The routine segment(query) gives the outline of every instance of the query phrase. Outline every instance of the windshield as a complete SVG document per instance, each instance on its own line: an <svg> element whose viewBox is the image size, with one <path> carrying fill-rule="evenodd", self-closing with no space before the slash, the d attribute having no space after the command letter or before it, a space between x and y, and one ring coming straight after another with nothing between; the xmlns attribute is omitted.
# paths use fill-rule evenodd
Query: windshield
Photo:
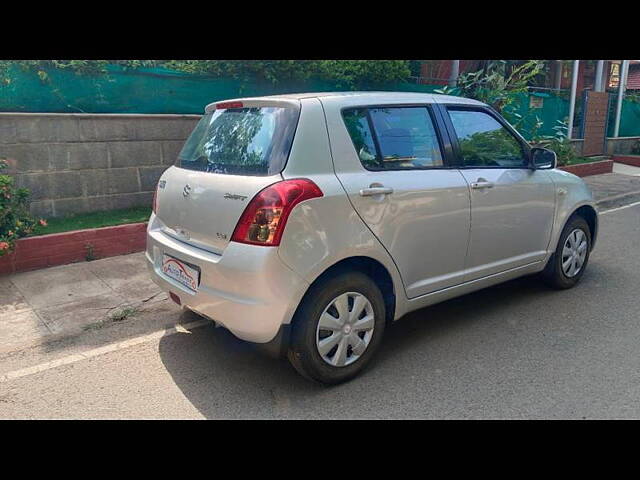
<svg viewBox="0 0 640 480"><path fill-rule="evenodd" d="M216 173L242 175L255 175L264 176L280 173L284 167L288 156L298 118L298 110L291 107L247 107L241 108L218 109L204 115L186 142L178 157L177 166L185 169Z"/></svg>

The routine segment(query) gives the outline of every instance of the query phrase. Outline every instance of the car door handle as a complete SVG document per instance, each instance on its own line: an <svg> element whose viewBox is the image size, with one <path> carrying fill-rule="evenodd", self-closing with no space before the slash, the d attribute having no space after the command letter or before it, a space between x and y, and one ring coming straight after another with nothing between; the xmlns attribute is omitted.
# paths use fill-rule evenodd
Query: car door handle
<svg viewBox="0 0 640 480"><path fill-rule="evenodd" d="M393 188L387 187L379 186L372 184L369 188L361 189L359 193L363 196L388 195L393 193Z"/></svg>
<svg viewBox="0 0 640 480"><path fill-rule="evenodd" d="M494 187L494 183L489 181L482 180L478 180L478 181L471 183L471 188L474 189L479 189L492 188Z"/></svg>

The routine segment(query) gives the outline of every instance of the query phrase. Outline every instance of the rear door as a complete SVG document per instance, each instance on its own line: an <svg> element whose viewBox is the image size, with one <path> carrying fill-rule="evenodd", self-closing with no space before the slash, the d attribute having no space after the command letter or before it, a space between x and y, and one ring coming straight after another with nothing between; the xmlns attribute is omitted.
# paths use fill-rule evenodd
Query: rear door
<svg viewBox="0 0 640 480"><path fill-rule="evenodd" d="M412 298L457 284L462 282L469 229L470 204L467 184L458 169L448 167L444 148L448 143L437 126L442 121L429 105L387 105L350 108L343 109L330 128L336 172L357 212L391 255L401 274L408 298Z"/></svg>
<svg viewBox="0 0 640 480"><path fill-rule="evenodd" d="M280 174L286 163L299 115L299 102L293 100L247 101L229 102L221 104L204 115L185 144L174 166L168 169L161 177L157 193L157 215L163 224L162 229L165 233L186 243L217 253L222 253L229 241L235 227L247 204L260 190L282 179Z"/></svg>
<svg viewBox="0 0 640 480"><path fill-rule="evenodd" d="M466 266L466 282L542 260L545 256L549 244L555 209L555 187L547 171L529 169L528 148L525 141L497 114L490 109L480 106L462 106L446 105L443 112L448 125L452 132L452 142L457 155L460 169L469 186L471 198L471 231Z"/></svg>

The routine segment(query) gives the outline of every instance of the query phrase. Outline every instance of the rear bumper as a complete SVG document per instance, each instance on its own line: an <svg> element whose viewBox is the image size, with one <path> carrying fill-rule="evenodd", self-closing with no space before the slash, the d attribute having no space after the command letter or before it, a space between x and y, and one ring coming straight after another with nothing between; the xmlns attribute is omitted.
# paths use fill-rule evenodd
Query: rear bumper
<svg viewBox="0 0 640 480"><path fill-rule="evenodd" d="M270 342L277 335L282 325L290 323L292 315L309 284L282 262L277 253L277 248L256 246L230 242L221 256L189 245L172 238L154 228L151 221L147 233L147 263L152 279L162 290L176 294L181 300L182 305L219 323L241 339L258 343ZM197 292L192 291L165 275L161 270L163 252L200 267L200 284Z"/></svg>

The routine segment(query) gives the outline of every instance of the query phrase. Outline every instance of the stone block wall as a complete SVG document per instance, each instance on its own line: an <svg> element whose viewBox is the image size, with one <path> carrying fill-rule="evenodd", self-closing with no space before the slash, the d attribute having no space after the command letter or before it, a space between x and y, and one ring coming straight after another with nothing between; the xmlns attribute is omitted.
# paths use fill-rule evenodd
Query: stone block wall
<svg viewBox="0 0 640 480"><path fill-rule="evenodd" d="M157 181L164 170L174 162L184 142L200 117L196 115L81 114L34 114L0 113L0 157L9 161L9 174L15 175L17 185L30 189L32 214L43 217L57 217L77 213L150 205Z"/></svg>
<svg viewBox="0 0 640 480"><path fill-rule="evenodd" d="M607 148L606 153L609 155L627 155L634 154L640 146L640 137L619 137L617 138L611 137L607 139Z"/></svg>

